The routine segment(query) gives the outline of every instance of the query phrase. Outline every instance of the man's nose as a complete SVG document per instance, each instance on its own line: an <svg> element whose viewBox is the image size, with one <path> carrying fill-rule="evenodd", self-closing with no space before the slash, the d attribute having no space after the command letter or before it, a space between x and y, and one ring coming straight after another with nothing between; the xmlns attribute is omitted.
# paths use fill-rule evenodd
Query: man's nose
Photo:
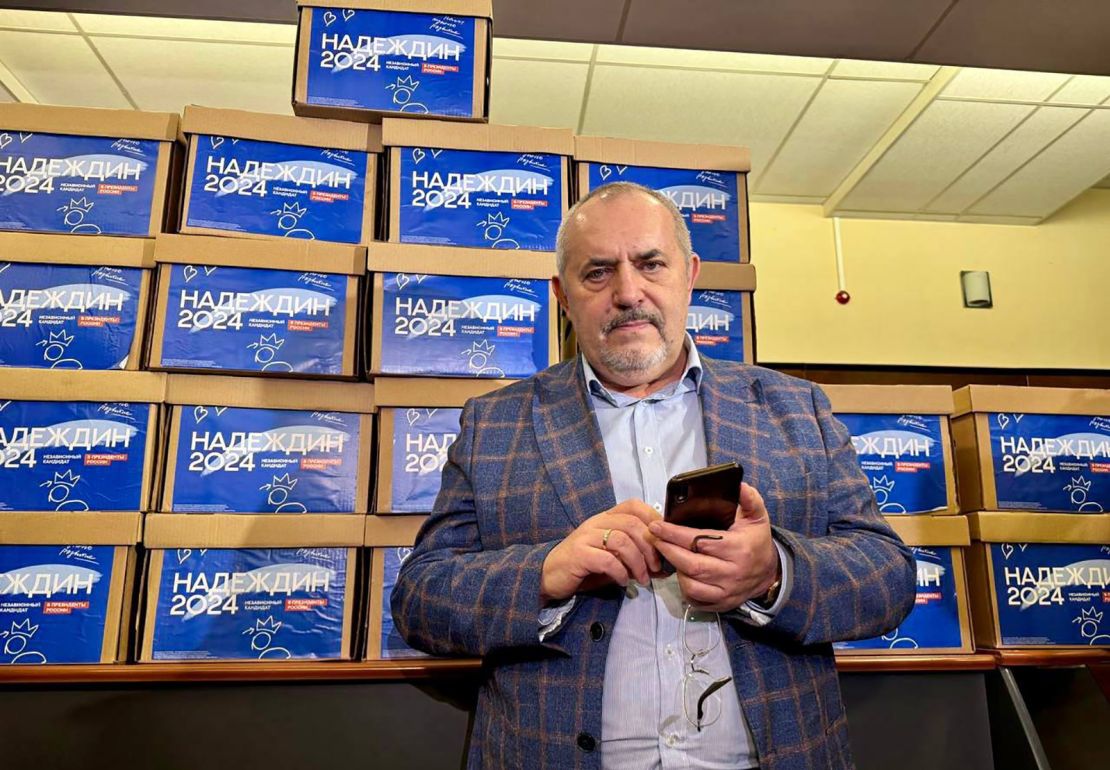
<svg viewBox="0 0 1110 770"><path fill-rule="evenodd" d="M641 278L638 272L630 265L626 263L619 266L616 271L611 284L613 292L614 304L623 307L634 307L642 302L643 296Z"/></svg>

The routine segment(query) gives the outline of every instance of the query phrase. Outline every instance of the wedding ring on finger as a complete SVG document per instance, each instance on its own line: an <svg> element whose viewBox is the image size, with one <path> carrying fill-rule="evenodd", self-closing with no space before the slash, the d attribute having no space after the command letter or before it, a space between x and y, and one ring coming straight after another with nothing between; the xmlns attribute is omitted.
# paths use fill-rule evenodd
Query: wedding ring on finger
<svg viewBox="0 0 1110 770"><path fill-rule="evenodd" d="M612 527L604 531L602 538L602 547L607 550L608 543L613 531Z"/></svg>

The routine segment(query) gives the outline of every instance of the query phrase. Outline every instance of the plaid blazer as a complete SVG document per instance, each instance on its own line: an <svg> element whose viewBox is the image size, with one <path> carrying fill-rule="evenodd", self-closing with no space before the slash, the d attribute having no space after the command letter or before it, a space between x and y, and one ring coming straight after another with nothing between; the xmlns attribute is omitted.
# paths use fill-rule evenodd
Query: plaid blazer
<svg viewBox="0 0 1110 770"><path fill-rule="evenodd" d="M616 587L581 596L562 628L541 644L538 635L540 573L546 554L580 522L615 505L602 437L586 395L580 364L572 360L465 404L458 438L450 450L437 503L399 575L392 602L396 626L411 645L436 655L484 657L484 674L467 757L470 768L600 768L602 691L608 644L623 594ZM817 386L770 370L703 358L702 404L709 464L737 461L765 499L776 537L793 554L793 590L787 602L771 623L760 629L737 620L724 623L737 691L764 770L851 767L846 724L830 642L882 634L900 623L915 602L915 569L911 554L880 516L844 426L832 416L828 400Z"/></svg>

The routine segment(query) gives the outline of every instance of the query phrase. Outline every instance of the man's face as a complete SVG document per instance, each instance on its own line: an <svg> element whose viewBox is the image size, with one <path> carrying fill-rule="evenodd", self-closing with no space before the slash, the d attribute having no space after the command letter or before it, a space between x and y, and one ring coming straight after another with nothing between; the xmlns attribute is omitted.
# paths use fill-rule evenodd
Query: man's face
<svg viewBox="0 0 1110 770"><path fill-rule="evenodd" d="M602 380L628 387L654 382L677 363L683 348L686 320L692 287L700 266L697 255L692 256L688 270L678 244L671 215L663 205L643 193L627 192L615 196L595 199L579 210L567 233L565 270L555 282L556 295L575 328L578 344Z"/></svg>

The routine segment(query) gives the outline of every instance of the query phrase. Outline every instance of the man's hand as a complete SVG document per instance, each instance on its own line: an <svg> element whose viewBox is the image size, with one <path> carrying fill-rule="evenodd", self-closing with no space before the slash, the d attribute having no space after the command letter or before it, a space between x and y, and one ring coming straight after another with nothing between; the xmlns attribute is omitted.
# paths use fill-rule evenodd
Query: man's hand
<svg viewBox="0 0 1110 770"><path fill-rule="evenodd" d="M624 588L632 580L647 585L653 573L660 572L662 565L649 524L660 519L659 514L641 500L628 500L586 520L550 551L542 566L540 606L566 599L581 591L587 591L615 582Z"/></svg>
<svg viewBox="0 0 1110 770"><path fill-rule="evenodd" d="M683 595L690 604L704 611L723 612L734 610L753 598L762 597L779 577L780 564L777 551L772 540L769 518L762 498L753 487L743 482L736 522L726 531L700 530L660 521L650 524L649 531L655 536L657 549L675 567ZM709 535L698 540L695 549L693 540L700 535Z"/></svg>

